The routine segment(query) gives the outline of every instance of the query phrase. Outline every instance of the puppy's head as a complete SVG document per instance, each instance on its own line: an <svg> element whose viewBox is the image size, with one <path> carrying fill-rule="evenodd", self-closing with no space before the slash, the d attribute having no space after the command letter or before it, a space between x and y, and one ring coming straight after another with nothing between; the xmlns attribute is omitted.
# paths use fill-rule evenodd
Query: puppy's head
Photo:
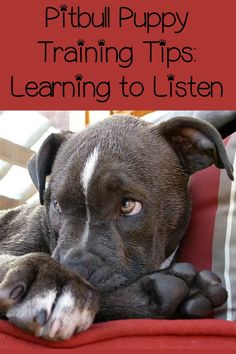
<svg viewBox="0 0 236 354"><path fill-rule="evenodd" d="M202 121L185 117L173 118L156 126L129 116L115 116L88 128L77 134L68 132L50 135L43 144L40 150L29 162L29 171L32 179L39 191L41 204L45 204L48 229L53 257L66 266L81 274L95 286L107 290L133 280L143 274L160 268L165 260L172 255L179 243L187 227L191 209L188 192L188 181L191 174L214 163L218 168L225 168L230 178L232 178L232 167L227 158L220 136L212 126ZM47 188L44 183L49 174L50 178Z"/></svg>

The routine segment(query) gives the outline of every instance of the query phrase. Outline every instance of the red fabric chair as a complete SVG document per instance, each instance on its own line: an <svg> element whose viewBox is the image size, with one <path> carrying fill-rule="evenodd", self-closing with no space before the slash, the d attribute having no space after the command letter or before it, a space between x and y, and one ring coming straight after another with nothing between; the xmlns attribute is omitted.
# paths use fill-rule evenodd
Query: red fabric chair
<svg viewBox="0 0 236 354"><path fill-rule="evenodd" d="M74 337L69 340L61 342L49 342L27 334L16 328L7 322L2 321L0 325L0 348L20 350L55 348L70 349L80 353L80 350L87 349L92 352L107 349L111 350L120 349L206 349L236 349L236 324L232 322L211 319L203 320L147 320L130 320L114 321L93 325L89 330Z"/></svg>

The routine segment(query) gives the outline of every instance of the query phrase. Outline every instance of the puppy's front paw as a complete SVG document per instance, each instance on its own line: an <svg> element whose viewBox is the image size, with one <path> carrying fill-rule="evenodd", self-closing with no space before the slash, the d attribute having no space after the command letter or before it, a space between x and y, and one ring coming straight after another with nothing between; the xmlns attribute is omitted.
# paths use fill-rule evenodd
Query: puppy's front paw
<svg viewBox="0 0 236 354"><path fill-rule="evenodd" d="M149 275L144 276L141 280L141 287L143 292L147 295L149 300L148 303L149 310L151 317L162 318L171 318L175 313L180 303L185 299L189 292L189 288L184 280L175 276L158 272L156 272Z"/></svg>
<svg viewBox="0 0 236 354"><path fill-rule="evenodd" d="M181 317L196 318L201 318L208 317L212 314L214 309L222 305L226 302L227 298L227 291L222 285L221 279L214 273L208 270L204 270L194 274L194 270L193 266L187 263L176 263L170 270L171 274L182 278L188 284L190 288L188 296L185 299L180 305L178 309L178 313Z"/></svg>
<svg viewBox="0 0 236 354"><path fill-rule="evenodd" d="M99 308L99 301L97 293L88 283L78 276L66 269L47 255L41 254L28 254L17 259L13 266L7 273L0 286L0 311L4 312L9 321L21 328L40 337L52 340L63 340L69 338L74 334L85 330L92 324L94 317Z"/></svg>
<svg viewBox="0 0 236 354"><path fill-rule="evenodd" d="M146 276L141 279L142 290L149 296L149 309L155 318L204 318L212 315L214 308L221 306L227 299L227 292L223 286L222 286L220 278L212 272L205 270L198 272L195 270L194 266L188 263L176 263L174 266L162 272L156 272Z"/></svg>

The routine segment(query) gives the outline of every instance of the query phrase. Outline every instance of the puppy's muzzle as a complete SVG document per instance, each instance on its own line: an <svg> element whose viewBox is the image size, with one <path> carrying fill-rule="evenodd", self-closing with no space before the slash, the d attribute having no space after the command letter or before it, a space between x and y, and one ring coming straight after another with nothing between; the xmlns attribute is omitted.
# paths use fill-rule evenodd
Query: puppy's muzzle
<svg viewBox="0 0 236 354"><path fill-rule="evenodd" d="M82 251L75 248L71 248L62 258L61 256L60 262L67 268L78 274L84 278L92 285L96 288L103 291L109 291L115 288L125 284L129 280L128 277L124 275L127 271L121 266L117 267L112 261L112 260L108 263L106 259L99 255L92 252Z"/></svg>

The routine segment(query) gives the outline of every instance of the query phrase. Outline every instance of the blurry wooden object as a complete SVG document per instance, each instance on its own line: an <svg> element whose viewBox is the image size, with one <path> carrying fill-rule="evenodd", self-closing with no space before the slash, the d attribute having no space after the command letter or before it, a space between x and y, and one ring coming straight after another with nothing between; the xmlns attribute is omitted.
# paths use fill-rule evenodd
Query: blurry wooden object
<svg viewBox="0 0 236 354"><path fill-rule="evenodd" d="M0 171L0 178L4 178L7 174L11 167L15 165L23 168L27 168L27 164L29 159L35 152L29 148L16 144L6 139L0 138L0 158L5 164ZM0 195L0 209L6 209L15 207L25 202L30 198L36 193L36 190L32 183L32 185L22 193L20 200L6 197ZM56 112L42 112L44 115L51 123L54 127L62 129L69 129L69 112L60 111ZM113 110L108 112L108 114L126 114L135 116L140 118L149 113L154 111L146 111L124 110ZM83 127L90 125L93 120L91 117L91 111L79 111L80 115L77 119L82 119ZM81 112L83 114L81 117Z"/></svg>

